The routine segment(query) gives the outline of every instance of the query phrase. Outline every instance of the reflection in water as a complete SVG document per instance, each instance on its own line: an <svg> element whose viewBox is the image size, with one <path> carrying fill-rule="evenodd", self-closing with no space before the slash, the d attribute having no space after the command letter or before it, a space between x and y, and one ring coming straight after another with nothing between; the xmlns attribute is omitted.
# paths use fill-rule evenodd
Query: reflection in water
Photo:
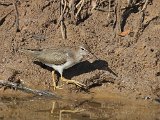
<svg viewBox="0 0 160 120"><path fill-rule="evenodd" d="M47 100L27 99L29 100L23 99L15 99L1 98L0 105L0 120L109 120L116 120L114 119L123 120L132 120L139 119L137 120L146 119L144 120L159 119L160 117L160 105L157 103L147 103L146 105L145 101L137 102L124 101L124 100L107 99L106 101L102 100L80 100L76 101L70 100Z"/></svg>
<svg viewBox="0 0 160 120"><path fill-rule="evenodd" d="M72 110L60 110L59 119L60 120L64 119L62 117L62 113L76 113L83 112L85 110L83 109L76 109Z"/></svg>

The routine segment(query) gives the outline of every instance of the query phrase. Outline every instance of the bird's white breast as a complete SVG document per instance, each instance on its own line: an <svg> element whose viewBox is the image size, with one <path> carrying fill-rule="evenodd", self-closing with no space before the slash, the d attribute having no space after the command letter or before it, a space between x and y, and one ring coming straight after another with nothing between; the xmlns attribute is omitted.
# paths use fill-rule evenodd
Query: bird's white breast
<svg viewBox="0 0 160 120"><path fill-rule="evenodd" d="M76 64L76 63L72 61L68 61L64 64L59 65L49 64L44 64L46 65L50 67L51 67L57 71L61 74L62 74L63 70L66 69L70 68L71 67Z"/></svg>

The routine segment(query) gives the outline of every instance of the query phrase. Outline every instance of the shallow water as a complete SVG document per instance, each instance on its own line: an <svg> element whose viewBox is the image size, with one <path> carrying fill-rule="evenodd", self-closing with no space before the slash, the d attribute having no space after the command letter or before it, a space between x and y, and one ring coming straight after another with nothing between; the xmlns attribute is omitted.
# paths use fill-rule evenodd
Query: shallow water
<svg viewBox="0 0 160 120"><path fill-rule="evenodd" d="M69 100L70 99L62 100L41 99L33 98L27 98L23 99L13 98L1 97L0 106L0 120L117 120L150 120L160 120L160 104L157 102L143 100L141 101L136 101L121 99L117 99L109 98L104 100L100 99L91 99Z"/></svg>

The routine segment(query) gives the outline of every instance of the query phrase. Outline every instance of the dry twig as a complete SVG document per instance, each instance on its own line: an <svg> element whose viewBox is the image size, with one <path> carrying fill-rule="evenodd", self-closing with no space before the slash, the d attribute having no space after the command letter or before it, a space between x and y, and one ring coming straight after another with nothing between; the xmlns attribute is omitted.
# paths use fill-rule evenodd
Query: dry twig
<svg viewBox="0 0 160 120"><path fill-rule="evenodd" d="M79 1L81 2L81 5L77 12L75 16L75 18L77 18L79 14L82 9L82 8L84 5L85 1L83 0ZM79 4L79 3L78 2L78 4Z"/></svg>
<svg viewBox="0 0 160 120"><path fill-rule="evenodd" d="M39 90L34 90L30 88L26 87L23 85L15 82L11 82L6 80L0 80L0 86L2 87L6 87L13 88L17 90L23 91L24 92L29 93L40 96L48 97L61 98L59 96L51 92Z"/></svg>
<svg viewBox="0 0 160 120"><path fill-rule="evenodd" d="M116 38L120 32L121 34L121 15L122 17L121 12L121 1L119 0L116 1L115 12L116 16L115 27L116 31L115 36Z"/></svg>
<svg viewBox="0 0 160 120"><path fill-rule="evenodd" d="M107 21L109 20L111 8L111 0L109 0L109 9L108 7L109 11L108 9Z"/></svg>
<svg viewBox="0 0 160 120"><path fill-rule="evenodd" d="M138 25L136 26L138 26L136 30L134 35L134 39L138 39L140 33L143 27L144 13L144 11L143 11L139 13L140 16L138 21L137 22Z"/></svg>
<svg viewBox="0 0 160 120"><path fill-rule="evenodd" d="M13 3L6 2L0 2L0 5L7 6L13 5L11 4Z"/></svg>
<svg viewBox="0 0 160 120"><path fill-rule="evenodd" d="M66 10L67 5L67 1L65 0L64 1L64 9L63 6L63 0L61 0L60 5L60 17L57 24L57 28L58 28L61 22L61 20L62 22L64 18L64 14Z"/></svg>
<svg viewBox="0 0 160 120"><path fill-rule="evenodd" d="M66 39L66 32L64 23L63 18L64 20L64 14L66 10L67 6L67 1L65 0L64 1L62 0L60 2L60 17L58 21L56 29L57 28L58 28L60 24L62 36L63 39ZM64 8L63 6L64 4Z"/></svg>
<svg viewBox="0 0 160 120"><path fill-rule="evenodd" d="M139 35L143 30L144 28L144 24L143 24L145 13L144 12L146 8L149 1L150 0L145 0L145 2L142 9L139 14L140 14L140 17L138 21L138 26L136 30L134 35L134 39L138 39Z"/></svg>
<svg viewBox="0 0 160 120"><path fill-rule="evenodd" d="M13 10L10 11L10 12L3 16L0 20L0 26L3 24L6 18L9 14L13 12Z"/></svg>
<svg viewBox="0 0 160 120"><path fill-rule="evenodd" d="M81 6L82 0L76 5L76 7L77 9L80 4Z"/></svg>
<svg viewBox="0 0 160 120"><path fill-rule="evenodd" d="M92 5L91 13L97 6L97 0L92 0L91 3L91 7Z"/></svg>
<svg viewBox="0 0 160 120"><path fill-rule="evenodd" d="M61 30L62 38L65 39L66 39L66 31L65 26L63 21L61 21Z"/></svg>
<svg viewBox="0 0 160 120"><path fill-rule="evenodd" d="M144 11L147 7L148 1L149 3L149 0L145 0L145 2L141 11L140 12Z"/></svg>
<svg viewBox="0 0 160 120"><path fill-rule="evenodd" d="M76 0L70 0L69 4L69 8L71 11L71 19L74 23L75 21L75 16L76 4Z"/></svg>
<svg viewBox="0 0 160 120"><path fill-rule="evenodd" d="M18 1L17 0L15 1L17 2L13 3L15 10L16 13L15 18L16 16L15 22L16 28L16 32L19 32L20 31L19 26L19 14L17 6Z"/></svg>

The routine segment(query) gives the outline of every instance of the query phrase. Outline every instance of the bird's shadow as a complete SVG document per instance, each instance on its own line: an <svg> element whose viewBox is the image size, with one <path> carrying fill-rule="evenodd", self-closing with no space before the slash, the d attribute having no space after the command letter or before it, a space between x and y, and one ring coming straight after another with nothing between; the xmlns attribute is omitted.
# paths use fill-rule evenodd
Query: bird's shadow
<svg viewBox="0 0 160 120"><path fill-rule="evenodd" d="M118 77L118 75L112 70L108 67L108 63L106 61L102 60L98 60L94 61L93 63L91 63L88 61L84 61L77 64L72 67L65 70L64 69L63 75L65 78L70 79L75 76L76 76L80 75L84 73L88 73L97 69L100 70L105 70L109 72L115 76ZM43 68L48 70L50 71L54 70L50 67L49 67L38 61L34 61L33 63L42 67Z"/></svg>

